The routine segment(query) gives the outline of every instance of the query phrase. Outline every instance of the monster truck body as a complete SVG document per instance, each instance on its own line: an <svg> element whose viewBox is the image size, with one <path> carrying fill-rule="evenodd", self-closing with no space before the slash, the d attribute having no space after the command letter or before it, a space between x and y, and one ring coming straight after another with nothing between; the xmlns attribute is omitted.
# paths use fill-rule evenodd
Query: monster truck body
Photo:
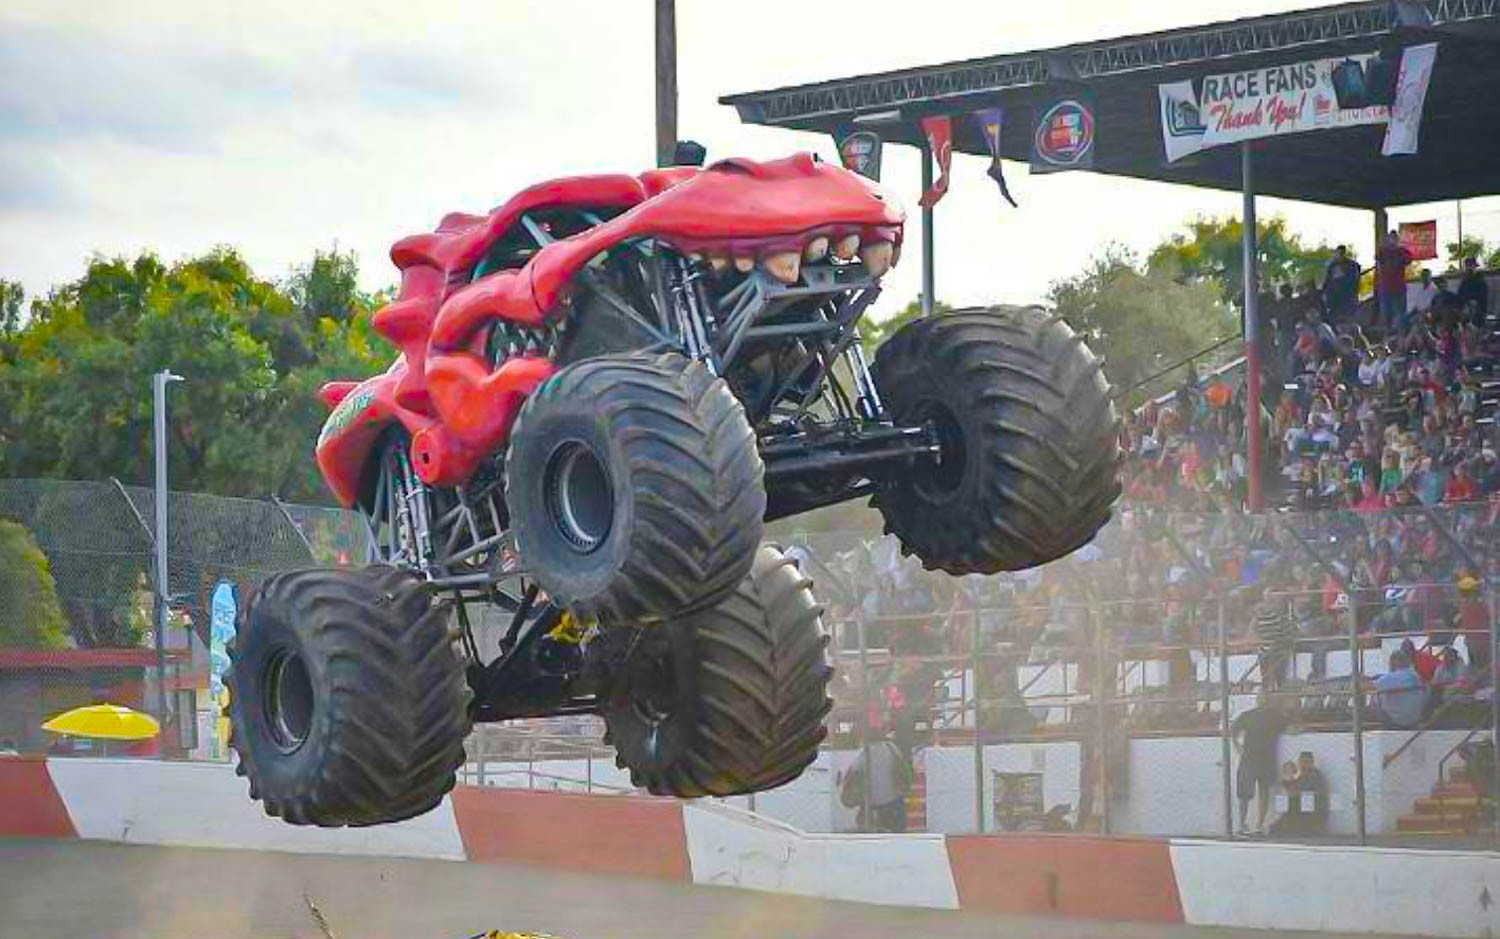
<svg viewBox="0 0 1500 939"><path fill-rule="evenodd" d="M348 506L357 503L375 442L384 426L397 421L412 434L414 469L427 485L451 487L463 483L504 445L523 400L570 358L565 337L579 274L595 258L631 243L656 242L677 253L665 262L683 264L692 256L761 264L775 258L795 270L810 242L834 247L852 237L865 253L882 255L887 268L899 246L904 213L861 178L803 155L775 162L725 161L704 171L683 168L649 171L640 177L602 176L555 180L525 190L485 217L451 213L433 233L403 238L391 252L403 278L398 298L375 316L374 326L402 351L393 369L358 386L339 381L325 389L325 401L341 402L318 445L318 462L336 495ZM519 352L496 362L485 342L497 327L518 338ZM676 320L667 321L659 339L690 344L707 337L683 334ZM724 334L718 348L698 350L721 360L735 337Z"/></svg>
<svg viewBox="0 0 1500 939"><path fill-rule="evenodd" d="M764 521L868 495L906 550L928 566L959 574L1030 568L1081 547L1106 520L1117 491L1117 420L1099 361L1064 323L1036 308L966 310L905 325L866 364L858 323L900 253L904 213L892 198L864 179L805 154L774 161L725 160L710 166L556 180L529 188L486 216L456 214L393 247L401 291L373 320L401 353L382 375L324 386L331 412L317 441L316 458L336 497L368 518L374 563L361 570L308 570L272 577L247 604L231 658L233 742L254 796L287 821L331 825L382 823L427 811L452 784L471 722L565 714L602 714L619 763L650 791L686 796L745 793L786 783L814 760L829 707L827 642L809 583L777 549L760 545ZM493 649L481 649L468 612L478 604L508 620Z"/></svg>

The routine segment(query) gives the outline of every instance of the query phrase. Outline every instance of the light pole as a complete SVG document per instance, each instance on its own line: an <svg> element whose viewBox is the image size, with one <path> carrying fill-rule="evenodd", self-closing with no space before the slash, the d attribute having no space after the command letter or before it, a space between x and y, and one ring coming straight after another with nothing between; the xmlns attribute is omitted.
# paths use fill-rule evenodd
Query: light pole
<svg viewBox="0 0 1500 939"><path fill-rule="evenodd" d="M157 662L157 717L164 727L167 722L168 709L165 682L165 652L164 639L168 616L167 503L167 433L166 390L168 383L185 380L167 369L152 374L153 406L155 491L154 501L155 519L154 538L155 560L155 646Z"/></svg>

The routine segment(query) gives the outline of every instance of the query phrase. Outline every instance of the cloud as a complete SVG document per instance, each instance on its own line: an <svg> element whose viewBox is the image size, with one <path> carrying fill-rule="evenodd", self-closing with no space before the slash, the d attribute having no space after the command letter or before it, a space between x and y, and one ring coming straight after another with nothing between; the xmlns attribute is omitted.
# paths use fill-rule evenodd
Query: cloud
<svg viewBox="0 0 1500 939"><path fill-rule="evenodd" d="M154 43L147 45L107 31L8 23L0 31L0 140L50 144L73 140L107 138L134 145L177 152L212 152L225 127L250 115L290 105L295 87L292 76L253 56L230 49L198 50Z"/></svg>
<svg viewBox="0 0 1500 939"><path fill-rule="evenodd" d="M78 194L64 174L50 157L40 154L30 154L0 149L0 212L23 212L32 211L53 212L74 207L79 203Z"/></svg>
<svg viewBox="0 0 1500 939"><path fill-rule="evenodd" d="M361 103L384 110L437 109L450 110L477 103L492 107L501 92L499 82L479 68L473 59L462 55L426 53L391 47L374 47L359 50L352 59L351 69Z"/></svg>

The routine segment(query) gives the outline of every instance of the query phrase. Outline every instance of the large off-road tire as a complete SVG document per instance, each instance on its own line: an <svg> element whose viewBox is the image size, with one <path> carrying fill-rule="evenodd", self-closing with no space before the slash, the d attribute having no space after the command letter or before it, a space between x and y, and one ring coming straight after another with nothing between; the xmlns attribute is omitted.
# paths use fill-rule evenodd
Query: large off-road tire
<svg viewBox="0 0 1500 939"><path fill-rule="evenodd" d="M420 815L435 807L455 784L455 771L464 763L464 740L470 729L467 686L450 605L433 601L422 579L411 573L384 565L355 570L305 569L269 577L245 605L229 653L231 746L239 757L237 772L249 779L251 797L261 801L267 814L297 825L358 826L392 822Z"/></svg>
<svg viewBox="0 0 1500 939"><path fill-rule="evenodd" d="M1067 324L1037 307L962 310L906 324L878 349L872 371L883 402L898 424L932 423L943 447L940 466L918 468L889 482L874 499L892 533L928 567L958 575L1020 570L1050 562L1086 544L1106 522L1119 492L1119 425L1110 387L1102 372L1102 363Z"/></svg>
<svg viewBox="0 0 1500 939"><path fill-rule="evenodd" d="M712 606L730 594L749 570L762 532L765 501L762 464L744 411L727 386L701 363L674 354L598 357L565 367L534 392L520 413L510 443L506 466L506 499L522 564L555 600L578 615L617 625L650 622Z"/></svg>
<svg viewBox="0 0 1500 939"><path fill-rule="evenodd" d="M637 631L636 643L608 692L605 708L606 741L615 745L617 765L630 771L633 784L656 794L682 797L725 796L775 788L797 777L815 758L826 731L824 722L832 703L827 692L831 672L819 607L796 564L771 547L758 550L752 571L729 598L716 607Z"/></svg>

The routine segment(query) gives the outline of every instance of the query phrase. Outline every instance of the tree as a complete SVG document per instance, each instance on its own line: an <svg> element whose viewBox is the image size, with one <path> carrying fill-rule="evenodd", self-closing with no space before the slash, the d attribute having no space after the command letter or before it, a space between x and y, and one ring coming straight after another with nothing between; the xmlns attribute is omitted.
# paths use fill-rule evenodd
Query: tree
<svg viewBox="0 0 1500 939"><path fill-rule="evenodd" d="M1220 298L1239 306L1243 294L1243 223L1237 218L1200 217L1188 223L1186 232L1173 235L1154 249L1147 258L1147 269L1165 271L1190 282L1212 282L1220 288ZM1262 283L1268 286L1287 283L1300 284L1310 279L1320 281L1333 249L1325 243L1310 247L1303 244L1299 236L1289 231L1285 219L1277 217L1257 224L1259 269Z"/></svg>
<svg viewBox="0 0 1500 939"><path fill-rule="evenodd" d="M1074 328L1086 336L1092 348L1104 358L1106 374L1118 389L1130 390L1164 366L1186 358L1238 332L1237 316L1221 297L1218 283L1208 279L1186 280L1173 276L1170 264L1158 263L1141 266L1133 254L1117 246L1108 248L1080 274L1053 283L1048 295L1049 304Z"/></svg>
<svg viewBox="0 0 1500 939"><path fill-rule="evenodd" d="M1459 241L1450 242L1446 245L1447 261L1450 270L1461 270L1465 259L1472 257L1477 258L1484 269L1494 269L1500 266L1500 247L1491 247L1482 237L1467 235Z"/></svg>
<svg viewBox="0 0 1500 939"><path fill-rule="evenodd" d="M902 326L922 316L921 299L917 298L912 300L898 312L883 320L861 320L861 339L867 355L873 355L874 350ZM951 312L952 306L938 300L934 305L933 315L938 315Z"/></svg>
<svg viewBox="0 0 1500 939"><path fill-rule="evenodd" d="M174 488L258 497L273 493L291 500L325 502L328 497L312 458L313 443L326 412L314 394L324 379L365 377L387 366L395 351L369 327L377 298L359 294L353 255L321 252L283 286L256 277L235 251L224 247L168 267L148 253L134 259L95 259L81 278L34 302L27 322L0 332L0 391L13 406L0 410L0 476L106 479L146 483L152 474L150 373L167 367L188 379L170 392L169 454ZM19 315L0 320L0 325L19 322ZM0 311L8 298L0 291Z"/></svg>
<svg viewBox="0 0 1500 939"><path fill-rule="evenodd" d="M25 528L12 521L0 519L0 648L55 649L66 646L66 621L60 606L48 559Z"/></svg>

